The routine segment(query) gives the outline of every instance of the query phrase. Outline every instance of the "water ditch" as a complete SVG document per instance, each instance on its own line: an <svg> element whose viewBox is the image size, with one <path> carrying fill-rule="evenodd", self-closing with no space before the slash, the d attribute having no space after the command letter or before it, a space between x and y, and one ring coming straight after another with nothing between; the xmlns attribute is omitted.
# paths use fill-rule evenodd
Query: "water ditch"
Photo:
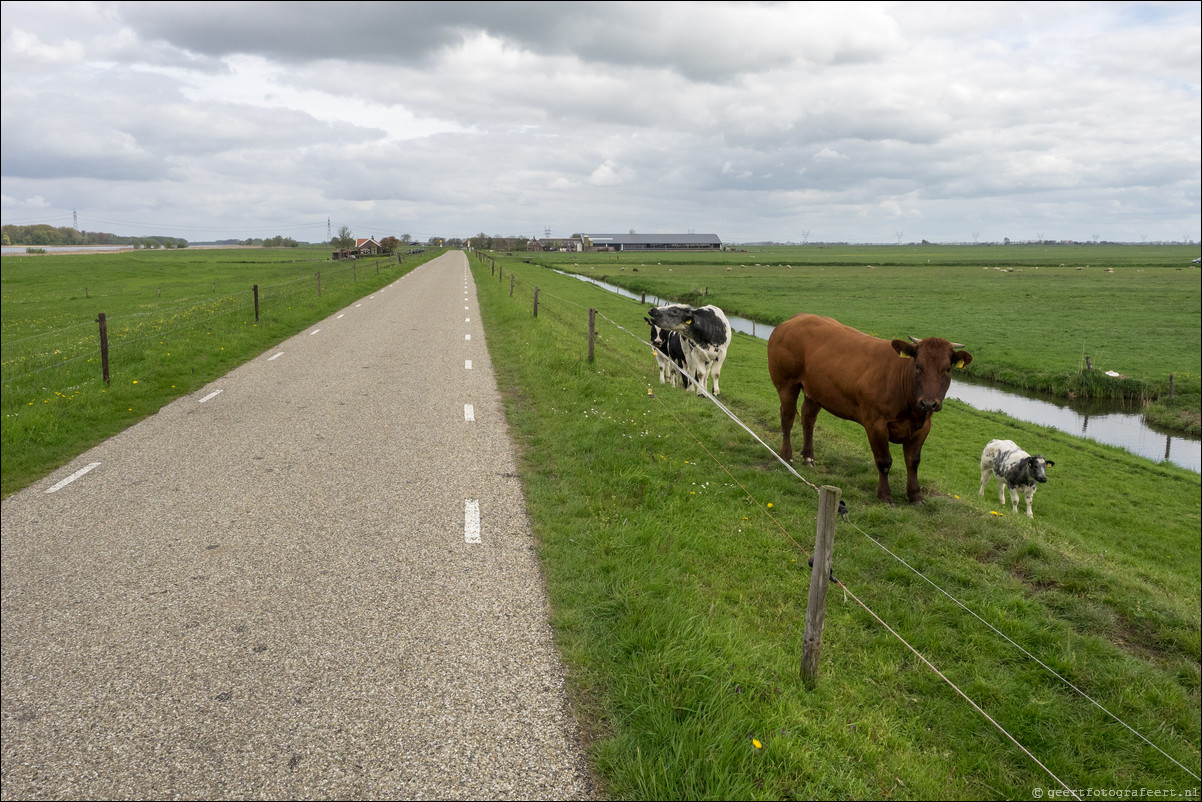
<svg viewBox="0 0 1202 802"><path fill-rule="evenodd" d="M947 395L980 410L1000 412L1016 419L1045 426L1098 442L1119 447L1144 458L1157 462L1165 461L1202 474L1202 440L1151 428L1130 403L1108 400L1072 401L1051 396L1002 390L996 386L954 379ZM774 326L727 315L732 327L738 331L766 341ZM643 296L602 281L562 271L553 271L592 284L624 297L639 300ZM648 295L645 300L650 305L661 305L672 301Z"/></svg>

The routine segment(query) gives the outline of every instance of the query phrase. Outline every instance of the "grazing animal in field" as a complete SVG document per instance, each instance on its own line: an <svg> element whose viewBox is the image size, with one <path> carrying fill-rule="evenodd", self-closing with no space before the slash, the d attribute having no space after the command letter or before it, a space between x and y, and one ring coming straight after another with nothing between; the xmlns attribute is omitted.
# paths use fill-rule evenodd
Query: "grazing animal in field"
<svg viewBox="0 0 1202 802"><path fill-rule="evenodd" d="M707 385L707 379L712 378L712 394L716 396L720 393L719 384L720 372L733 336L733 331L728 320L722 310L712 305L697 308L684 305L667 305L660 307L653 307L649 310L650 318L658 327L681 334L684 340L686 362L689 374L695 384L696 394L702 395Z"/></svg>
<svg viewBox="0 0 1202 802"><path fill-rule="evenodd" d="M798 397L805 392L801 411L804 438L802 454L805 464L814 464L813 431L818 412L825 410L838 417L856 422L864 426L878 471L878 499L893 504L888 475L893 463L889 443L901 443L907 472L907 495L912 503L923 502L917 476L922 447L930 431L932 414L940 410L951 380L951 369L970 364L972 357L961 345L939 338L890 340L873 337L826 317L800 313L774 329L767 344L768 370L779 395L782 436L781 458L792 460L791 430L796 417Z"/></svg>
<svg viewBox="0 0 1202 802"><path fill-rule="evenodd" d="M1038 484L1047 482L1046 469L1056 463L1039 455L1031 455L1018 447L1012 440L990 440L982 452L980 464L981 480L979 495L983 496L986 485L993 476L998 477L999 505L1005 506L1005 491L1009 488L1013 513L1018 513L1018 491L1022 491L1026 500L1026 515L1033 519L1032 503Z"/></svg>
<svg viewBox="0 0 1202 802"><path fill-rule="evenodd" d="M674 386L681 386L687 390L689 386L688 369L683 338L678 332L666 330L658 326L649 318L644 318L651 328L651 341L659 369L659 379L661 383L668 383Z"/></svg>

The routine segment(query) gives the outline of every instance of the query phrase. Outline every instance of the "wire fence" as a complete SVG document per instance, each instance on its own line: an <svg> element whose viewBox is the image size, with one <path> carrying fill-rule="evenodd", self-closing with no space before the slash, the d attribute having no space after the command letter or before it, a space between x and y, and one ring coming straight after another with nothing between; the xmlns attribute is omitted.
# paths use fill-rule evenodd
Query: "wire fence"
<svg viewBox="0 0 1202 802"><path fill-rule="evenodd" d="M1059 682L1100 710L1108 717L1197 781L1199 774L1186 766L1016 641L883 544L880 540L852 522L849 515L843 514L843 522L948 599L958 608L986 627L1002 640ZM511 272L508 278L509 297L532 304L535 316L550 319L567 332L582 332L582 313L593 311L590 307L556 295L518 278ZM1079 799L1078 793L1064 782L938 668L874 611L847 586L832 575L831 580L870 615L876 622L914 654L936 675L1062 788L1066 794ZM808 557L813 557L797 537L738 480L730 469L659 396L655 396L661 407L681 430L704 450L715 464L729 477L787 539ZM794 477L813 491L820 492L819 486L804 477L722 402L703 387L701 393L740 429L766 450ZM648 364L635 365L627 352L614 347L602 346L613 363L634 376L647 377ZM650 350L655 350L651 343L598 311L595 316L612 326L615 332L631 338ZM480 261L489 261L494 275L503 282L497 263L486 255L480 255ZM574 334L559 332L560 336L572 338Z"/></svg>
<svg viewBox="0 0 1202 802"><path fill-rule="evenodd" d="M113 376L133 370L154 370L155 356L189 348L220 349L222 341L256 327L261 312L278 315L299 306L311 306L323 296L341 296L366 273L380 274L381 264L352 261L289 280L262 285L248 284L236 291L216 294L216 282L212 286L213 294L200 300L186 299L149 310L106 315L29 334L4 338L0 374L7 393L29 386L39 392L60 394L86 384L109 380L101 365L108 364ZM401 265L403 258L387 257L383 269Z"/></svg>

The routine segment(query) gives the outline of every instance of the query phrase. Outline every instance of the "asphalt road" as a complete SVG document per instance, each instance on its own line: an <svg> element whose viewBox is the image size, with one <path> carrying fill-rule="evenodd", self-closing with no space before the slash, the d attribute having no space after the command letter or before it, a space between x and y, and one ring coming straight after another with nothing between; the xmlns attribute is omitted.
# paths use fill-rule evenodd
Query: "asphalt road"
<svg viewBox="0 0 1202 802"><path fill-rule="evenodd" d="M544 589L465 255L456 251L436 259L91 450L60 471L2 502L2 798L593 798L596 794L565 698L563 669L553 644ZM91 471L49 493L62 480L95 462Z"/></svg>

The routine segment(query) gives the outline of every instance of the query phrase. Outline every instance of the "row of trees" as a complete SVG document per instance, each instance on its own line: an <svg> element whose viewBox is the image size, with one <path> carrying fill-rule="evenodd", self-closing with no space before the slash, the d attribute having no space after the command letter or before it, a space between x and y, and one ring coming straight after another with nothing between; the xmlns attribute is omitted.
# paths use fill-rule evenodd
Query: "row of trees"
<svg viewBox="0 0 1202 802"><path fill-rule="evenodd" d="M175 237L159 236L120 236L104 232L80 231L72 227L54 227L47 224L24 225L4 225L0 231L0 242L4 245L53 246L111 245L127 245L135 247L156 248L187 247L187 240Z"/></svg>

